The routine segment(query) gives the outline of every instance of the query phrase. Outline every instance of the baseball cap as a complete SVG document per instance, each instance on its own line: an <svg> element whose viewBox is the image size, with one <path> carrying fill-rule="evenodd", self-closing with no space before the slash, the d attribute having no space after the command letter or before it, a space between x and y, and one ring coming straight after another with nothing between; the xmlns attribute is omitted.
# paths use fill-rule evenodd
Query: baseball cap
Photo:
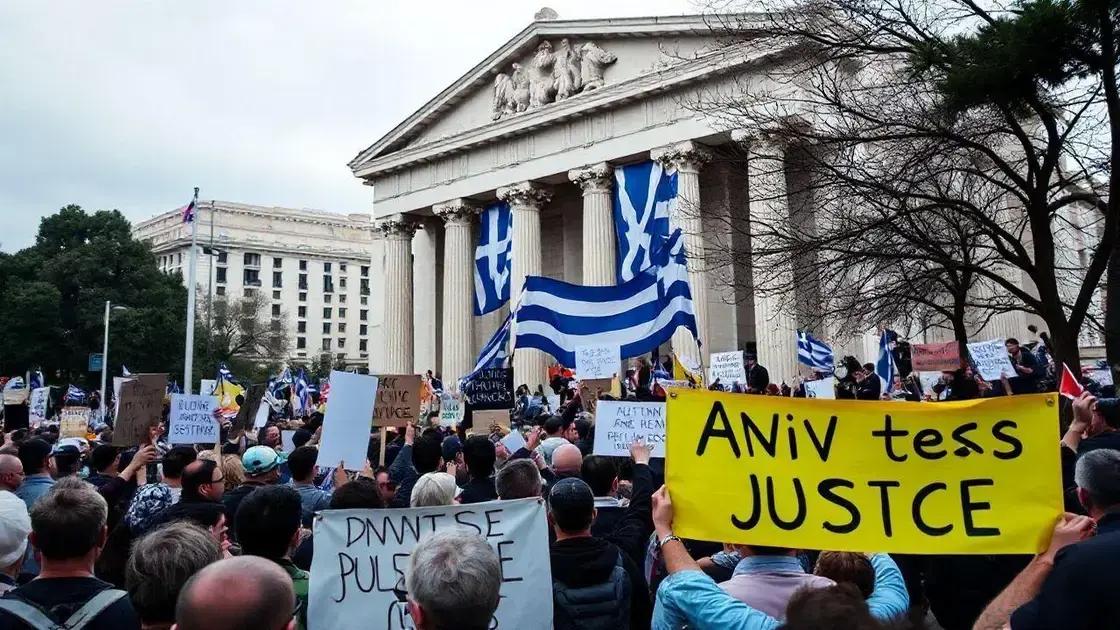
<svg viewBox="0 0 1120 630"><path fill-rule="evenodd" d="M267 446L258 445L248 448L242 458L243 467L246 473L250 475L260 475L271 471L286 461L286 456Z"/></svg>
<svg viewBox="0 0 1120 630"><path fill-rule="evenodd" d="M444 439L442 443L442 456L445 462L453 462L457 454L462 452L462 442L458 436L452 435Z"/></svg>
<svg viewBox="0 0 1120 630"><path fill-rule="evenodd" d="M27 539L31 529L31 523L26 504L11 492L0 492L0 566L9 566L24 556L27 546Z"/></svg>
<svg viewBox="0 0 1120 630"><path fill-rule="evenodd" d="M579 514L585 514L590 515L594 508L594 495L589 485L580 478L565 478L556 482L549 491L548 500L550 511L574 515Z"/></svg>

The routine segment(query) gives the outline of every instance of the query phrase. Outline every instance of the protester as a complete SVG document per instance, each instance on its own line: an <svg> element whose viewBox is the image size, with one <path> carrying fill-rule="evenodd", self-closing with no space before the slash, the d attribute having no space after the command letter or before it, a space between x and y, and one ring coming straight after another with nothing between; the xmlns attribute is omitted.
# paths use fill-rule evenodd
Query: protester
<svg viewBox="0 0 1120 630"><path fill-rule="evenodd" d="M413 487L410 507L444 506L453 504L461 492L455 483L455 478L449 474L440 472L430 472L421 476Z"/></svg>
<svg viewBox="0 0 1120 630"><path fill-rule="evenodd" d="M51 475L50 470L51 447L49 443L41 439L33 438L22 443L19 448L19 458L25 475L15 494L24 501L27 508L31 510L35 501L48 492L55 482Z"/></svg>
<svg viewBox="0 0 1120 630"><path fill-rule="evenodd" d="M240 454L221 454L220 468L223 474L226 492L230 491L244 483L246 477Z"/></svg>
<svg viewBox="0 0 1120 630"><path fill-rule="evenodd" d="M30 515L32 527L30 542L40 552L41 569L37 578L5 594L0 600L0 630L65 626L74 615L80 613L89 618L84 630L114 630L140 628L139 620L125 592L113 589L112 585L94 577L94 563L106 539L107 504L93 487L78 479L66 479L58 483L33 505Z"/></svg>
<svg viewBox="0 0 1120 630"><path fill-rule="evenodd" d="M587 417L578 417L572 424L578 438L574 443L579 449L582 455L586 456L592 453L594 446L594 425Z"/></svg>
<svg viewBox="0 0 1120 630"><path fill-rule="evenodd" d="M786 620L781 630L819 630L827 628L842 628L846 630L879 630L885 627L872 616L864 600L858 590L852 584L838 584L822 588L808 588L795 592L790 599L788 607L783 615Z"/></svg>
<svg viewBox="0 0 1120 630"><path fill-rule="evenodd" d="M375 473L375 481L383 504L387 506L392 504L396 494L396 484L390 479L390 475L387 468L379 467Z"/></svg>
<svg viewBox="0 0 1120 630"><path fill-rule="evenodd" d="M236 514L236 527L243 554L260 556L276 563L288 574L292 581L298 608L296 615L301 629L307 626L307 606L309 575L292 563L291 556L300 543L300 528L302 508L299 494L289 486L267 486L256 489L243 500Z"/></svg>
<svg viewBox="0 0 1120 630"><path fill-rule="evenodd" d="M736 599L776 619L783 620L787 606L794 593L804 588L825 588L836 583L831 579L805 572L795 549L790 549L757 545L733 545L741 558L737 564L730 579L720 584L720 588Z"/></svg>
<svg viewBox="0 0 1120 630"><path fill-rule="evenodd" d="M175 629L180 630L242 630L250 627L256 630L293 630L296 624L292 612L297 604L291 578L276 564L262 558L244 556L224 560L208 565L189 579L181 591L175 609Z"/></svg>
<svg viewBox="0 0 1120 630"><path fill-rule="evenodd" d="M746 377L747 393L762 394L766 393L767 388L770 382L768 370L757 362L757 355L753 353L746 353L744 357L746 365Z"/></svg>
<svg viewBox="0 0 1120 630"><path fill-rule="evenodd" d="M630 501L624 506L618 499L619 476L613 458L592 455L586 458L581 467L581 476L594 492L597 516L592 527L592 534L610 541L624 551L639 566L643 563L648 540L653 530L651 514L651 497L654 489L652 473L649 467L652 448L640 442L634 442L630 448L632 463L632 488Z"/></svg>
<svg viewBox="0 0 1120 630"><path fill-rule="evenodd" d="M133 498L124 519L135 535L140 535L150 526L154 517L161 511L169 507L178 501L181 495L181 475L185 467L196 459L196 451L190 447L179 446L173 448L163 457L162 468L163 475L161 483L148 484L139 489Z"/></svg>
<svg viewBox="0 0 1120 630"><path fill-rule="evenodd" d="M213 460L197 460L187 465L181 476L181 499L173 505L163 510L152 518L150 528L174 521L186 520L199 526L217 531L225 524L224 506L221 502L225 486L221 471Z"/></svg>
<svg viewBox="0 0 1120 630"><path fill-rule="evenodd" d="M1005 343L1009 358L1016 373L1009 378L1012 394L1019 394L1034 393L1038 391L1038 380L1041 375L1037 358L1030 352L1022 349L1017 338L1008 338Z"/></svg>
<svg viewBox="0 0 1120 630"><path fill-rule="evenodd" d="M292 476L291 486L300 494L302 509L302 520L305 526L309 526L315 513L328 507L330 502L330 493L321 490L313 483L318 471L317 463L318 449L310 446L302 446L292 451L287 460L289 470Z"/></svg>
<svg viewBox="0 0 1120 630"><path fill-rule="evenodd" d="M52 457L53 473L56 480L66 477L77 475L81 467L82 457L82 452L79 446L72 444L57 443L52 450Z"/></svg>
<svg viewBox="0 0 1120 630"><path fill-rule="evenodd" d="M460 527L435 532L421 539L411 553L410 565L403 591L396 593L399 601L406 604L408 613L417 630L486 630L491 627L492 617L499 603L502 572L498 554L481 536Z"/></svg>
<svg viewBox="0 0 1120 630"><path fill-rule="evenodd" d="M552 455L552 469L556 476L560 479L571 477L578 477L583 463L583 455L578 447L570 443L566 443L555 449Z"/></svg>
<svg viewBox="0 0 1120 630"><path fill-rule="evenodd" d="M569 478L560 480L550 489L548 497L548 519L557 539L550 548L550 561L553 583L553 625L556 630L577 629L649 628L650 612L646 583L636 564L616 546L605 540L592 535L591 527L596 517L595 501L591 488L582 480Z"/></svg>
<svg viewBox="0 0 1120 630"><path fill-rule="evenodd" d="M540 452L548 466L553 466L553 455L556 449L565 444L569 444L569 441L563 436L567 429L563 417L559 415L552 415L545 420L543 426L546 437L536 449Z"/></svg>
<svg viewBox="0 0 1120 630"><path fill-rule="evenodd" d="M92 473L85 479L99 489L119 474L120 452L118 448L108 444L100 444L91 451L89 464Z"/></svg>
<svg viewBox="0 0 1120 630"><path fill-rule="evenodd" d="M0 455L0 490L4 490L15 493L23 483L24 477L24 471L23 464L17 456L10 454Z"/></svg>
<svg viewBox="0 0 1120 630"><path fill-rule="evenodd" d="M852 552L824 551L819 554L814 569L814 574L821 577L826 578L838 584L850 584L856 587L864 599L870 597L874 591L875 570L870 560L865 554Z"/></svg>
<svg viewBox="0 0 1120 630"><path fill-rule="evenodd" d="M441 444L441 449L444 466L453 468L457 484L461 486L466 484L470 479L467 472L463 456L463 443L457 435L451 435L444 438Z"/></svg>
<svg viewBox="0 0 1120 630"><path fill-rule="evenodd" d="M132 549L126 569L126 582L128 594L144 630L168 630L175 621L176 603L182 588L191 577L205 567L222 559L222 550L210 534L196 525L179 522L164 525L154 528L137 541Z"/></svg>
<svg viewBox="0 0 1120 630"><path fill-rule="evenodd" d="M15 588L28 546L28 536L31 530L31 523L27 508L23 501L10 492L0 492L0 595Z"/></svg>
<svg viewBox="0 0 1120 630"><path fill-rule="evenodd" d="M498 498L493 475L496 455L494 443L486 436L477 435L467 438L463 448L463 456L470 481L464 486L460 499L461 503L468 504L494 500Z"/></svg>
<svg viewBox="0 0 1120 630"><path fill-rule="evenodd" d="M397 491L388 507L408 507L412 501L412 487L423 474L438 471L443 465L443 449L441 441L433 435L423 435L416 439L416 427L410 424L404 430L404 443L389 469L389 480L397 486Z"/></svg>
<svg viewBox="0 0 1120 630"><path fill-rule="evenodd" d="M239 506L246 497L258 488L278 483L280 475L279 466L284 460L284 456L270 447L258 445L248 448L242 458L242 464L244 468L246 477L242 485L225 494L222 499L225 508L226 520L230 527L229 535L234 541L238 541L236 516Z"/></svg>
<svg viewBox="0 0 1120 630"><path fill-rule="evenodd" d="M497 474L495 480L495 487L499 499L506 500L535 497L540 497L542 490L542 479L537 467L533 462L523 459L518 459L508 462Z"/></svg>

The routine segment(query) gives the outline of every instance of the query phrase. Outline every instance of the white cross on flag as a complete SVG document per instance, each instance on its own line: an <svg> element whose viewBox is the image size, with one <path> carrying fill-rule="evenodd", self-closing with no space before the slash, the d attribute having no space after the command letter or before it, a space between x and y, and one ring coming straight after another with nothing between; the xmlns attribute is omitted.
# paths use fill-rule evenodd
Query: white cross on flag
<svg viewBox="0 0 1120 630"><path fill-rule="evenodd" d="M512 241L512 213L508 203L498 202L487 207L482 214L479 242L475 252L475 263L474 276L475 280L474 315L482 315L498 309L509 300L510 294L511 255Z"/></svg>

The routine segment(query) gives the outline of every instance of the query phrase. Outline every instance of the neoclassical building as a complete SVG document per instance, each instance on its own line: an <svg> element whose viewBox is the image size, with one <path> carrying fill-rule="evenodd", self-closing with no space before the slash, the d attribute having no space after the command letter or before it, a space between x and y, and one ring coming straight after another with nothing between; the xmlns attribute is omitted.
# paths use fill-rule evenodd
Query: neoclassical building
<svg viewBox="0 0 1120 630"><path fill-rule="evenodd" d="M692 98L708 90L728 89L772 60L770 55L719 45L719 32L702 16L535 21L353 159L349 165L354 175L373 188L374 267L384 272L373 292L384 295L384 345L370 357L372 371L394 373L438 370L448 383L469 371L481 347L508 314L508 307L481 317L472 316L473 263L478 234L477 210L499 199L509 203L513 212L512 289L514 301L526 275L543 275L578 284L607 285L615 283L616 247L612 208L613 167L653 159L678 172L678 208L700 208L699 212L678 212L670 222L683 229L690 258L690 279L703 350L676 336L677 351L705 363L710 352L755 348L774 381L789 380L797 373L795 330L799 319L775 300L752 295L745 287L782 279L754 277L747 261L730 269L709 269L693 253L704 251L705 240L728 237L726 212L742 212L742 220L797 217L805 200L782 195L752 200L749 190L764 179L769 190L785 187L785 168L759 168L712 160L714 149L733 140L726 130L685 107ZM548 358L533 350L520 350L514 358L517 383L544 383ZM875 348L874 339L833 340L839 350L867 357ZM1026 326L1021 315L995 324L1016 331ZM768 155L783 155L771 146Z"/></svg>

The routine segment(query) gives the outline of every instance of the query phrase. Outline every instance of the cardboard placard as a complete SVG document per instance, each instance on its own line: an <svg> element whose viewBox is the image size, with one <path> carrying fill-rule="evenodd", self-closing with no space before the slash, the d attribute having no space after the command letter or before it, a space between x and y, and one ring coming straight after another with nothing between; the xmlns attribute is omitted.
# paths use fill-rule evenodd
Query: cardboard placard
<svg viewBox="0 0 1120 630"><path fill-rule="evenodd" d="M576 346L576 374L582 379L612 378L618 375L621 363L620 347L616 345L589 345L589 346Z"/></svg>
<svg viewBox="0 0 1120 630"><path fill-rule="evenodd" d="M455 427L460 424L464 416L464 409L461 398L452 392L444 391L440 397L440 412L439 421L441 426L448 427Z"/></svg>
<svg viewBox="0 0 1120 630"><path fill-rule="evenodd" d="M507 410L484 410L473 412L473 426L480 431L490 432L490 428L494 426L500 426L507 431L511 429L510 412Z"/></svg>
<svg viewBox="0 0 1120 630"><path fill-rule="evenodd" d="M293 439L296 432L295 430L283 430L281 433L281 448L283 452L290 454L295 450Z"/></svg>
<svg viewBox="0 0 1120 630"><path fill-rule="evenodd" d="M267 384L256 384L249 386L242 395L243 401L233 422L233 427L245 430L253 428L257 415L258 410L262 405L262 399L266 391Z"/></svg>
<svg viewBox="0 0 1120 630"><path fill-rule="evenodd" d="M960 368L961 364L958 344L955 340L943 343L911 344L911 359L912 369L916 371L951 371Z"/></svg>
<svg viewBox="0 0 1120 630"><path fill-rule="evenodd" d="M172 394L170 404L168 427L168 442L173 445L184 444L214 444L220 441L220 425L214 417L214 411L217 406L217 398L209 395Z"/></svg>
<svg viewBox="0 0 1120 630"><path fill-rule="evenodd" d="M514 404L513 370L509 368L492 368L479 371L469 383L469 388L467 392L473 410L513 409Z"/></svg>
<svg viewBox="0 0 1120 630"><path fill-rule="evenodd" d="M599 396L603 394L614 395L614 379L589 379L580 382L579 388L583 409L593 415L596 411Z"/></svg>
<svg viewBox="0 0 1120 630"><path fill-rule="evenodd" d="M128 380L121 383L117 417L113 432L113 446L135 446L149 443L149 428L159 424L163 418L163 399L166 392L167 374L133 374Z"/></svg>
<svg viewBox="0 0 1120 630"><path fill-rule="evenodd" d="M29 398L29 422L32 429L37 427L48 418L48 412L50 393L50 386L33 389ZM8 426L7 421L5 421L6 429Z"/></svg>
<svg viewBox="0 0 1120 630"><path fill-rule="evenodd" d="M420 396L422 384L420 375L378 375L377 380L376 402L373 414L373 427L403 427L410 423L417 423L421 406ZM336 393L332 378L332 404Z"/></svg>
<svg viewBox="0 0 1120 630"><path fill-rule="evenodd" d="M88 407L76 406L67 406L62 409L60 415L60 422L59 433L60 437L86 437L88 428L91 411Z"/></svg>

